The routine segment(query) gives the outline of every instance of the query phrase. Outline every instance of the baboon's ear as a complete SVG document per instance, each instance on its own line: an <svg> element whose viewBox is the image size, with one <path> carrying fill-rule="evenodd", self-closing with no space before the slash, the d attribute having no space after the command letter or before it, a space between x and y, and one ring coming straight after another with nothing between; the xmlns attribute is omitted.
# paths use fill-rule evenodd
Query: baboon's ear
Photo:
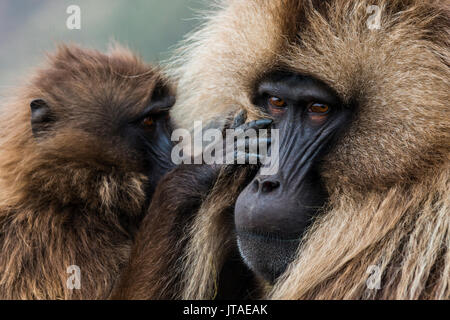
<svg viewBox="0 0 450 320"><path fill-rule="evenodd" d="M168 111L172 108L175 103L176 98L172 88L163 80L159 80L156 84L154 90L153 90L150 104L153 106L155 110Z"/></svg>
<svg viewBox="0 0 450 320"><path fill-rule="evenodd" d="M31 114L31 124L33 135L36 137L40 136L54 119L52 115L51 109L45 101L41 99L37 99L30 102Z"/></svg>

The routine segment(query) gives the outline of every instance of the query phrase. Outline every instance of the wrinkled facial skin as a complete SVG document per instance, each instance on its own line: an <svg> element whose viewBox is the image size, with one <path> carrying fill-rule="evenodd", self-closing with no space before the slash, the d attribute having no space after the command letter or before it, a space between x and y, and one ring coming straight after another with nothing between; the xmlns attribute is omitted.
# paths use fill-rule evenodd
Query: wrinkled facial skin
<svg viewBox="0 0 450 320"><path fill-rule="evenodd" d="M320 178L319 165L321 158L329 151L338 135L350 122L352 113L350 108L342 105L339 98L332 89L321 82L312 78L296 74L282 73L273 73L260 82L255 91L254 103L262 108L274 118L273 129L279 129L280 145L279 172L272 176L263 176L258 173L254 179L239 196L235 208L235 225L238 238L238 246L242 257L247 265L257 274L270 282L275 281L285 270L294 257L303 234L326 203L328 196Z"/></svg>

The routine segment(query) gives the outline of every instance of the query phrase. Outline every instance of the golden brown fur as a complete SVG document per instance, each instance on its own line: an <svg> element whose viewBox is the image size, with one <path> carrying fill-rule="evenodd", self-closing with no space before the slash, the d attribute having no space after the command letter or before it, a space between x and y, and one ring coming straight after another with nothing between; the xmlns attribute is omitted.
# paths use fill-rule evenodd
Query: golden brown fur
<svg viewBox="0 0 450 320"><path fill-rule="evenodd" d="M264 296L279 299L450 299L450 99L450 11L447 1L391 0L350 1L342 0L319 1L281 0L224 0L201 29L195 33L174 63L173 73L178 79L178 97L173 116L179 127L191 128L194 120L223 124L225 116L246 108L253 119L259 117L261 112L252 104L251 92L259 78L270 71L281 69L310 75L323 81L336 90L345 103L355 105L358 111L351 126L326 159L321 170L331 197L328 207L303 240L296 259L282 278ZM214 297L219 273L230 248L224 245L233 235L233 225L224 223L223 210L233 202L229 194L213 193L210 199L205 201L190 229L188 250L185 254L183 290L178 296L183 298L210 299ZM379 5L382 10L381 30L368 30L368 5ZM369 289L366 285L368 267L376 265L382 273L381 290Z"/></svg>
<svg viewBox="0 0 450 320"><path fill-rule="evenodd" d="M140 159L109 131L113 128L112 124L124 114L138 114L146 106L156 85L163 81L158 70L145 64L126 49L117 47L108 56L97 52L62 46L56 54L50 56L47 65L31 77L31 81L4 103L0 108L0 299L98 299L107 298L122 267L127 261L133 236L146 204L145 186L147 178ZM42 140L33 138L30 122L30 102L35 99L44 99L52 108L58 120ZM66 268L75 264L81 268L81 290L69 290L66 285L69 275Z"/></svg>

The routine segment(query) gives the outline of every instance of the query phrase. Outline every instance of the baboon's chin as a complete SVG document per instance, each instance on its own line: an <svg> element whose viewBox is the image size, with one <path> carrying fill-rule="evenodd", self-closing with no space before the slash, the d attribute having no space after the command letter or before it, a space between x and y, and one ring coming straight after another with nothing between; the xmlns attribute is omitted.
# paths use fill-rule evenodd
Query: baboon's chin
<svg viewBox="0 0 450 320"><path fill-rule="evenodd" d="M299 245L300 239L286 239L277 235L262 235L258 233L243 231L237 233L237 238L238 246L241 256L248 267L258 275L262 277L267 281L272 283L285 272L288 266L293 260Z"/></svg>

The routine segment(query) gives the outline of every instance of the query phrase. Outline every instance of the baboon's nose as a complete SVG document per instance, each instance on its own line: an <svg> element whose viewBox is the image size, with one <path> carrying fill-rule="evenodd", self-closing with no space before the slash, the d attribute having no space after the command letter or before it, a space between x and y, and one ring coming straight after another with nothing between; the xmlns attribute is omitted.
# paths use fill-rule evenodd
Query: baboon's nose
<svg viewBox="0 0 450 320"><path fill-rule="evenodd" d="M262 179L256 178L253 183L253 191L257 193L267 194L272 192L279 188L281 184L278 180L270 178L268 179Z"/></svg>

